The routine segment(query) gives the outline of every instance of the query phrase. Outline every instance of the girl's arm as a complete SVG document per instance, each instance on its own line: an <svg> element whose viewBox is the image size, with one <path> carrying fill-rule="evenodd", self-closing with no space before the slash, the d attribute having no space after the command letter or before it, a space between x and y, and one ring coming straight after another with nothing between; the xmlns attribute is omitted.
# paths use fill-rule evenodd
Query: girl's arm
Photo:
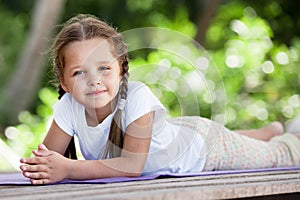
<svg viewBox="0 0 300 200"><path fill-rule="evenodd" d="M54 120L53 121L47 134L43 142L44 145L47 146L48 149L59 153L63 155L64 154L71 139L71 136L67 134L58 126Z"/></svg>
<svg viewBox="0 0 300 200"><path fill-rule="evenodd" d="M148 113L135 121L128 126L124 139L123 149L120 157L109 159L104 160L84 161L86 160L78 161L73 161L70 167L70 175L66 178L73 179L90 179L107 177L124 176L140 176L144 168L147 158L148 152L150 147L152 132L152 127L153 113Z"/></svg>
<svg viewBox="0 0 300 200"><path fill-rule="evenodd" d="M140 176L142 172L147 159L148 152L150 147L152 131L153 113L151 112L141 117L132 123L127 127L124 139L123 149L120 157L103 160L71 160L66 158L54 151L49 151L45 146L41 145L39 146L39 150L33 152L36 156L32 158L21 159L21 163L30 164L21 166L24 176L30 178L33 184L43 184L56 182L66 178L69 179L78 179L76 180L92 179L108 177L123 176ZM52 149L58 150L60 153L64 152L65 148L61 148L60 145L56 145L53 141L55 133L47 134L45 141L45 144L50 144ZM68 144L67 142L58 143Z"/></svg>

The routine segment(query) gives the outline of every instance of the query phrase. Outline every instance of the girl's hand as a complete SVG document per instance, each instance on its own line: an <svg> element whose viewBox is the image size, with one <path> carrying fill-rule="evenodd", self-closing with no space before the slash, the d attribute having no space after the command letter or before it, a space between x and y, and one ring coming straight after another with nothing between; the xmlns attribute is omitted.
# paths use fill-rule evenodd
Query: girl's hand
<svg viewBox="0 0 300 200"><path fill-rule="evenodd" d="M56 152L48 150L46 146L42 144L38 145L38 150L33 150L34 157L30 158L20 158L20 162L26 164L20 166L21 171L25 177L30 178L31 184L47 184L57 182L62 180L67 177L69 171L68 167L70 162L71 161L60 154Z"/></svg>

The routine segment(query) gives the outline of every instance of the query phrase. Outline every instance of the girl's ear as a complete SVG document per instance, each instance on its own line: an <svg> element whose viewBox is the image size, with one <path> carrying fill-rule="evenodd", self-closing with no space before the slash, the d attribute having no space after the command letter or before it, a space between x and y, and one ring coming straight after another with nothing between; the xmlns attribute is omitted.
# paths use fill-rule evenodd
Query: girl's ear
<svg viewBox="0 0 300 200"><path fill-rule="evenodd" d="M68 87L63 80L64 79L60 79L60 84L62 88L64 91L69 93L70 92Z"/></svg>

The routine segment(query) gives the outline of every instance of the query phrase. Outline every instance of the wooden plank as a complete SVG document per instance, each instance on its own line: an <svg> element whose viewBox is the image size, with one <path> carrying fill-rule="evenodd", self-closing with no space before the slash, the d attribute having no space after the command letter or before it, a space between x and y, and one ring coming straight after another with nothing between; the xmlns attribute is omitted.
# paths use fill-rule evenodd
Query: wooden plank
<svg viewBox="0 0 300 200"><path fill-rule="evenodd" d="M289 170L287 171L278 171L234 174L214 175L177 178L168 178L143 181L138 181L107 184L69 184L38 186L1 186L0 189L1 200L18 199L60 199L64 198L71 199L134 199L188 199L220 199L239 198L292 193L300 192L300 170Z"/></svg>

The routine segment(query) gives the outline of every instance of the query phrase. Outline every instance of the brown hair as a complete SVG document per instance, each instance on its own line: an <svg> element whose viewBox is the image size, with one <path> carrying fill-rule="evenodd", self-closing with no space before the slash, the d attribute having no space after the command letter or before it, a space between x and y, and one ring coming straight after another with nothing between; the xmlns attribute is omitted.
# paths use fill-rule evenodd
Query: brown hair
<svg viewBox="0 0 300 200"><path fill-rule="evenodd" d="M81 41L96 38L102 38L106 39L111 46L111 52L118 61L121 68L120 70L122 77L119 92L120 99L126 100L127 96L128 82L128 75L129 77L128 68L128 62L127 47L123 40L121 34L117 32L114 28L110 26L96 17L92 15L83 14L79 14L66 22L61 30L58 34L55 39L52 47L53 69L54 73L58 80L62 80L63 76L64 62L64 58L63 51L64 47L72 42L77 41ZM123 134L121 120L122 113L122 109L117 108L117 110L114 116L111 124L110 131L107 143L104 151L102 157L105 158L110 158L120 156L123 145ZM59 92L59 99L63 96L65 92L60 85L58 86Z"/></svg>

